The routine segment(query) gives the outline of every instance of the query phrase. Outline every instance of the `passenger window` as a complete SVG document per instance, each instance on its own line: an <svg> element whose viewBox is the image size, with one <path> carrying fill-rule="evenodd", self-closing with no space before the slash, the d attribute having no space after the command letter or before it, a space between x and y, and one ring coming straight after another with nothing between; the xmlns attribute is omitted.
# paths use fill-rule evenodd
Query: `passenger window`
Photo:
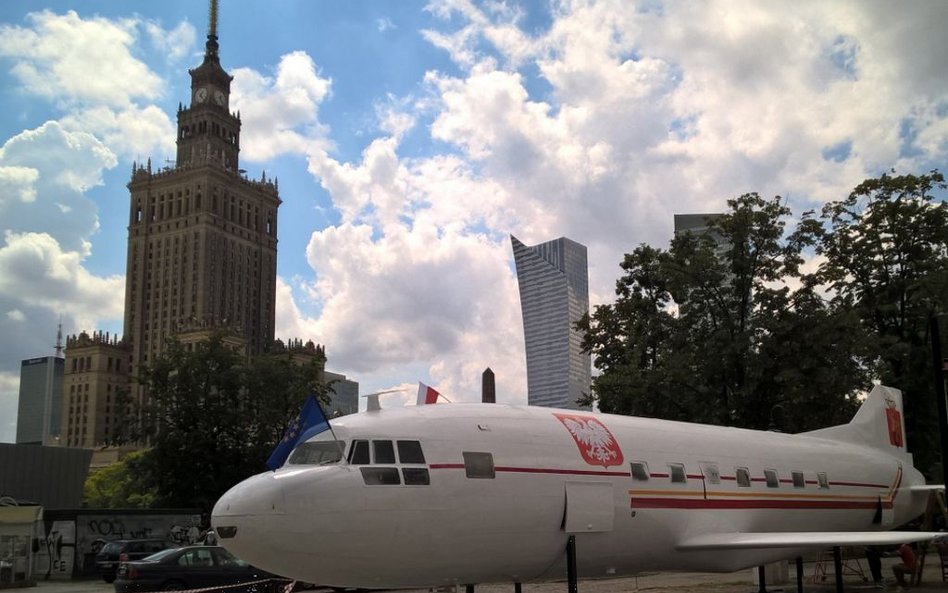
<svg viewBox="0 0 948 593"><path fill-rule="evenodd" d="M751 483L749 473L747 468L736 468L736 480L739 487L750 487Z"/></svg>
<svg viewBox="0 0 948 593"><path fill-rule="evenodd" d="M779 481L777 471L772 469L765 469L764 472L766 484L768 488L779 488Z"/></svg>
<svg viewBox="0 0 948 593"><path fill-rule="evenodd" d="M793 484L794 488L805 488L805 480L804 475L802 471L793 471L792 474Z"/></svg>
<svg viewBox="0 0 948 593"><path fill-rule="evenodd" d="M684 466L683 464L674 463L669 465L671 480L672 483L686 483L686 476Z"/></svg>
<svg viewBox="0 0 948 593"><path fill-rule="evenodd" d="M481 478L494 479L495 473L493 459L491 453L474 452L463 452L466 476L469 478Z"/></svg>
<svg viewBox="0 0 948 593"><path fill-rule="evenodd" d="M817 475L818 480L819 488L824 489L828 489L829 487L828 478L826 472L818 472Z"/></svg>
<svg viewBox="0 0 948 593"><path fill-rule="evenodd" d="M395 455L393 445L391 441L372 441L374 453L374 464L395 464Z"/></svg>
<svg viewBox="0 0 948 593"><path fill-rule="evenodd" d="M402 468L402 473L405 485L430 485L430 480L429 473L427 468L406 468Z"/></svg>
<svg viewBox="0 0 948 593"><path fill-rule="evenodd" d="M366 485L397 485L401 484L398 469L393 467L362 467L360 470Z"/></svg>
<svg viewBox="0 0 948 593"><path fill-rule="evenodd" d="M418 441L397 441L398 452L400 463L404 464L411 463L425 464L425 460L421 446Z"/></svg>
<svg viewBox="0 0 948 593"><path fill-rule="evenodd" d="M708 463L710 464L703 464L702 466L703 474L708 483L713 484L720 484L720 472L717 465Z"/></svg>
<svg viewBox="0 0 948 593"><path fill-rule="evenodd" d="M649 473L647 463L643 462L633 462L631 465L631 472L633 479L640 481L645 481L649 480Z"/></svg>
<svg viewBox="0 0 948 593"><path fill-rule="evenodd" d="M370 463L369 450L369 445L368 441L362 440L353 441L350 451L348 462L353 465L366 465Z"/></svg>

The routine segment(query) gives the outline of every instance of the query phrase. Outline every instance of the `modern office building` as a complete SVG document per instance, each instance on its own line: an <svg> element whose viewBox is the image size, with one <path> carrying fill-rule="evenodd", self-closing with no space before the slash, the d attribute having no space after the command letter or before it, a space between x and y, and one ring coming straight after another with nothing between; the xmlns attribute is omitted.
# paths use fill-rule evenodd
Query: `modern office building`
<svg viewBox="0 0 948 593"><path fill-rule="evenodd" d="M694 214L674 214L674 232L675 236L688 232L698 235L709 235L714 241L718 250L722 250L727 247L727 243L717 230L711 230L708 223L725 215L718 213L696 213Z"/></svg>
<svg viewBox="0 0 948 593"><path fill-rule="evenodd" d="M16 438L16 444L52 445L57 443L60 436L60 416L62 408L64 365L63 357L49 356L21 360Z"/></svg>
<svg viewBox="0 0 948 593"><path fill-rule="evenodd" d="M345 375L328 371L323 371L323 380L330 383L330 390L331 402L325 413L331 418L356 413L358 413L359 383L348 379Z"/></svg>
<svg viewBox="0 0 948 593"><path fill-rule="evenodd" d="M591 384L591 357L581 349L582 335L573 326L589 310L587 256L586 247L565 237L528 247L511 234L511 239L518 279L524 328L527 369L528 405L578 409L577 400L589 393Z"/></svg>

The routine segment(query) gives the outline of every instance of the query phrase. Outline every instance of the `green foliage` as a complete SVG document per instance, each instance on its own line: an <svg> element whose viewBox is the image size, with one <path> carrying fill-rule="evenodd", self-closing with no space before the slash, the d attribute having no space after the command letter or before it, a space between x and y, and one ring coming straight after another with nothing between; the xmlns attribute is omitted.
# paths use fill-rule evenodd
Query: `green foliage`
<svg viewBox="0 0 948 593"><path fill-rule="evenodd" d="M117 463L91 472L87 478L84 487L83 506L95 508L147 508L153 506L155 495L151 489L146 459L148 450L132 452Z"/></svg>
<svg viewBox="0 0 948 593"><path fill-rule="evenodd" d="M918 467L930 472L935 467L937 431L928 330L930 317L946 313L948 298L948 205L933 198L932 191L947 188L942 175L935 170L926 175L886 175L863 182L844 200L826 204L819 219L806 212L791 233L785 226L792 213L776 198L768 201L750 193L729 201L726 214L709 219L706 233L676 235L666 251L643 245L624 257L614 304L597 307L578 324L599 371L589 399L598 401L602 411L759 428L775 427L795 432L849 421L855 407L855 395L877 380L903 390L908 439ZM806 254L823 256L819 271L807 274L800 268Z"/></svg>
<svg viewBox="0 0 948 593"><path fill-rule="evenodd" d="M143 374L142 381L147 386L148 402L139 409L140 429L137 438L146 438L151 446L145 458L149 483L155 494L155 505L170 507L193 507L210 510L221 494L238 482L265 469L264 463L288 425L298 414L307 395L314 391L327 403L328 388L320 382L321 368L316 361L296 363L286 355L263 356L249 361L227 344L222 335L216 335L190 349L176 342L169 343L163 353Z"/></svg>
<svg viewBox="0 0 948 593"><path fill-rule="evenodd" d="M947 187L941 173L933 171L925 175L886 175L863 182L844 200L827 204L822 211L829 227L822 238L819 251L828 260L821 268L822 279L833 288L835 308L853 313L871 337L869 359L878 380L902 389L909 448L914 452L917 467L930 472L937 459L937 419L930 351L929 321L932 316L946 313L945 306L948 301L948 208L944 202L934 200L931 191Z"/></svg>
<svg viewBox="0 0 948 593"><path fill-rule="evenodd" d="M854 319L835 316L815 292L813 279L800 271L803 250L816 240L809 222L787 237L784 224L791 212L776 198L768 201L753 193L728 201L729 212L709 219L707 232L676 235L667 251L641 245L621 263L625 274L617 283L615 304L600 306L579 325L585 332L584 348L593 353L600 373L593 381L593 395L603 411L756 428L775 427L796 432L847 420L854 409L854 394L869 381L859 362L842 354L858 344L858 332L853 332Z"/></svg>

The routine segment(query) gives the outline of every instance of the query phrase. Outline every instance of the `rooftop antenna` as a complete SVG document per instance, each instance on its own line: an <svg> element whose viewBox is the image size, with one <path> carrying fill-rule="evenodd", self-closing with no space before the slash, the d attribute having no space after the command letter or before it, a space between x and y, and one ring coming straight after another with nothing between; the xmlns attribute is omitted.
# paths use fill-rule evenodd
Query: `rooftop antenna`
<svg viewBox="0 0 948 593"><path fill-rule="evenodd" d="M60 316L60 320L58 326L56 342L55 346L56 358L63 358L62 332L62 319Z"/></svg>

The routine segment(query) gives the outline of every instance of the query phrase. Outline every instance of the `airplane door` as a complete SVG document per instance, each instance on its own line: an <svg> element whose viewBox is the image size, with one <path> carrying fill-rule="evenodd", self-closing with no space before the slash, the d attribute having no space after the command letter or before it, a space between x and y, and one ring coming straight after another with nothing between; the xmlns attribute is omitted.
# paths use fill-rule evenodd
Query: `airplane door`
<svg viewBox="0 0 948 593"><path fill-rule="evenodd" d="M881 510L881 525L884 527L893 527L894 521L894 505L889 505L887 509L886 506L882 504L882 499L880 496L879 503Z"/></svg>
<svg viewBox="0 0 948 593"><path fill-rule="evenodd" d="M568 533L587 533L612 531L614 526L615 502L612 482L567 482L565 486L566 494L566 510L564 522L564 530Z"/></svg>
<svg viewBox="0 0 948 593"><path fill-rule="evenodd" d="M705 501L709 498L709 491L715 490L714 486L720 484L721 480L720 475L720 471L717 464L712 462L699 462L702 476L702 483Z"/></svg>
<svg viewBox="0 0 948 593"><path fill-rule="evenodd" d="M879 504L881 511L881 525L884 527L893 527L895 515L895 505L894 494L888 508L882 504L883 499L888 494L884 492L880 494ZM902 473L902 464L898 462L896 481L899 481Z"/></svg>

